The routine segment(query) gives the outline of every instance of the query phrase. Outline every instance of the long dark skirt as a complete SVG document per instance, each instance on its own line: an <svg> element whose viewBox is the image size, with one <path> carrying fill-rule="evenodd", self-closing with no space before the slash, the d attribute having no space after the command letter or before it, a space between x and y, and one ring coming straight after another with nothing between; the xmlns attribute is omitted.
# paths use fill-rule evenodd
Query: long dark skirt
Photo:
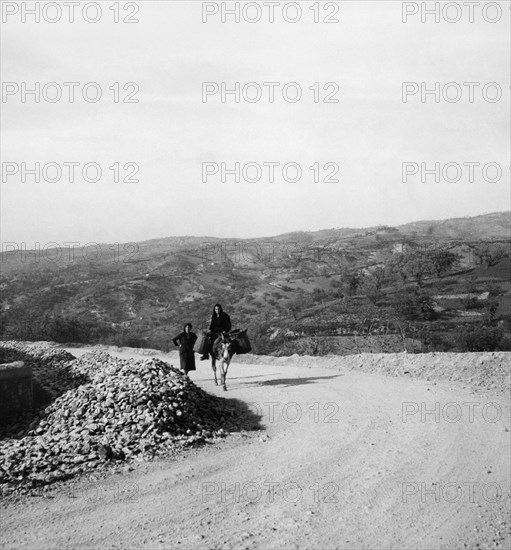
<svg viewBox="0 0 511 550"><path fill-rule="evenodd" d="M182 353L180 353L180 368L187 373L192 370L196 370L195 360L195 356L193 350L189 351Z"/></svg>

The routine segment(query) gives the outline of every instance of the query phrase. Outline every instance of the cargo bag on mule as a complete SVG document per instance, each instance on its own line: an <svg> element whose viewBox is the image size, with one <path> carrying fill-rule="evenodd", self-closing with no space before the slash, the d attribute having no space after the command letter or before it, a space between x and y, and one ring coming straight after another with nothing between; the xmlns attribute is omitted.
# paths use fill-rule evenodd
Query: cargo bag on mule
<svg viewBox="0 0 511 550"><path fill-rule="evenodd" d="M245 354L250 352L252 348L247 334L247 329L244 330L238 329L230 332L229 334L232 339L236 342L236 352L238 355Z"/></svg>
<svg viewBox="0 0 511 550"><path fill-rule="evenodd" d="M209 341L208 332L202 330L198 332L197 339L194 345L193 352L199 353L203 355L209 353L209 348L210 344Z"/></svg>

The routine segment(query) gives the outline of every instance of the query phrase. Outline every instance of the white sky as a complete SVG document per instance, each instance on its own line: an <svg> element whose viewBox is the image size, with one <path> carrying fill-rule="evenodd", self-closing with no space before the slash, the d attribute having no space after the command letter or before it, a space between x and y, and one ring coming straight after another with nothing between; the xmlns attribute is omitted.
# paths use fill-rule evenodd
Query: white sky
<svg viewBox="0 0 511 550"><path fill-rule="evenodd" d="M419 14L402 23L402 1L340 0L339 24L314 24L309 2L302 2L303 17L296 25L283 22L277 7L275 23L221 23L218 16L203 24L201 1L143 1L139 1L138 24L114 24L110 1L102 1L103 16L97 24L84 23L79 16L75 23L20 22L20 15L10 16L1 29L2 82L99 82L105 98L94 104L79 99L74 103L21 102L19 93L1 104L2 162L33 163L97 162L104 168L101 182L34 182L30 175L26 184L14 175L1 184L2 242L34 243L74 241L124 242L176 235L203 235L244 238L334 227L356 227L479 214L510 209L510 2L500 2L504 15L498 23L486 23L477 8L471 25L466 8L460 23L421 23ZM299 82L305 97L295 105L282 100L278 91L275 103L222 103L216 97L202 103L201 88L203 82ZM275 183L221 182L218 175L204 184L201 178L202 162L226 162L231 167L236 162L299 162L304 172L301 183L289 183L278 177ZM437 82L498 82L504 93L500 103L485 102L476 88L475 103L468 103L468 87L459 103L421 103L417 95L404 105L401 99L402 82ZM468 182L468 168L459 183L421 181L416 175L406 183L401 182L401 162L462 162L499 163L503 170L501 182L486 183L476 169L476 182ZM137 104L112 103L110 84L131 81L140 85ZM312 103L312 83L338 82L340 89L338 104ZM309 165L334 161L340 165L339 183L313 182ZM115 162L139 164L139 183L113 183L109 167Z"/></svg>

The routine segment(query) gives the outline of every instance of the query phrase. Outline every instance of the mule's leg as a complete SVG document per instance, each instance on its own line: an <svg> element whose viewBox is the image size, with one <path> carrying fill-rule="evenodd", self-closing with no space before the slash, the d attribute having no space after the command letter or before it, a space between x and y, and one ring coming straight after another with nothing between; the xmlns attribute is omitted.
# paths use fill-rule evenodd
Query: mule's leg
<svg viewBox="0 0 511 550"><path fill-rule="evenodd" d="M216 362L214 357L212 355L212 360L211 364L214 376L215 385L218 385L217 375L216 366Z"/></svg>
<svg viewBox="0 0 511 550"><path fill-rule="evenodd" d="M223 387L225 391L227 391L226 384L226 378L228 370L230 363L230 359L228 360L223 362L223 366L222 370L223 374Z"/></svg>
<svg viewBox="0 0 511 550"><path fill-rule="evenodd" d="M221 374L221 382L224 391L227 391L226 384L226 365L224 360L222 360L220 364Z"/></svg>

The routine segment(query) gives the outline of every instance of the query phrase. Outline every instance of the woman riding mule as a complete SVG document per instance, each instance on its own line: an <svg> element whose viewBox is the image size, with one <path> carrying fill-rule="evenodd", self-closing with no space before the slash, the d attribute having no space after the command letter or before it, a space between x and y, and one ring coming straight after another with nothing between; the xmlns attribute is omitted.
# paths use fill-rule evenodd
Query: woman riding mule
<svg viewBox="0 0 511 550"><path fill-rule="evenodd" d="M213 311L209 329L210 334L209 339L209 353L213 353L221 340L222 333L228 333L231 329L231 321L229 315L223 311L221 304L215 304ZM206 353L200 358L201 361L208 359L209 355L210 354Z"/></svg>

